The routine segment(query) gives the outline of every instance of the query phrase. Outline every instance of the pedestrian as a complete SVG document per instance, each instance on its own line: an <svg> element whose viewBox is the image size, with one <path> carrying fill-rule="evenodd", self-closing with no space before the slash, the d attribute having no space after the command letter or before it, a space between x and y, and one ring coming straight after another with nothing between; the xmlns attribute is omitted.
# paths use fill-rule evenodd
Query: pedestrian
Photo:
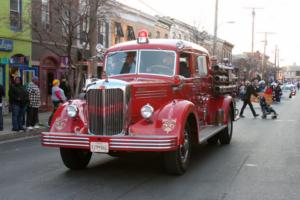
<svg viewBox="0 0 300 200"><path fill-rule="evenodd" d="M63 103L67 100L63 90L59 87L60 85L60 81L58 79L54 79L56 80L53 80L52 85L53 85L51 93L51 98L53 105L53 110L50 116L48 121L48 125L51 126L52 118L57 109L61 103Z"/></svg>
<svg viewBox="0 0 300 200"><path fill-rule="evenodd" d="M254 117L260 116L255 112L255 111L251 102L251 95L254 95L256 97L259 95L257 94L253 85L253 82L252 84L248 81L246 81L246 90L243 100L242 98L243 102L243 105L241 109L240 116L241 118L245 118L244 117L243 113L246 106L249 105L250 108Z"/></svg>
<svg viewBox="0 0 300 200"><path fill-rule="evenodd" d="M12 112L12 131L17 131L17 132L26 130L23 128L23 124L26 106L29 101L27 92L25 89L22 85L22 83L21 78L17 76L16 78L15 76L14 83L10 86L9 93L9 101L11 106Z"/></svg>
<svg viewBox="0 0 300 200"><path fill-rule="evenodd" d="M34 128L38 129L39 128L38 121L38 110L41 104L40 94L40 90L38 86L38 81L39 83L38 77L34 76L31 81L28 85L27 87L27 91L29 98L29 103L27 109L27 113L26 126L28 130L32 130Z"/></svg>
<svg viewBox="0 0 300 200"><path fill-rule="evenodd" d="M5 92L2 85L0 83L0 131L3 131L3 112L2 114L3 110L2 97L4 96Z"/></svg>
<svg viewBox="0 0 300 200"><path fill-rule="evenodd" d="M60 87L64 92L67 99L67 100L71 99L71 88L69 84L68 83L66 78L62 78L61 82Z"/></svg>
<svg viewBox="0 0 300 200"><path fill-rule="evenodd" d="M300 81L298 81L297 86L298 92L300 88Z"/></svg>

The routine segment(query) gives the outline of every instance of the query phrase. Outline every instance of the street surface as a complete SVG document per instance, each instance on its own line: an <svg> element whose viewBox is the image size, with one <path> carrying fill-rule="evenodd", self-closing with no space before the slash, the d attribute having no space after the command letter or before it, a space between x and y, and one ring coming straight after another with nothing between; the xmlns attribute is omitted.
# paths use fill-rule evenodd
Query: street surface
<svg viewBox="0 0 300 200"><path fill-rule="evenodd" d="M234 133L231 144L226 146L212 146L204 144L194 149L190 166L186 174L182 176L172 176L164 173L162 169L157 155L138 155L122 158L114 158L107 155L93 155L93 159L86 170L80 171L70 171L62 163L58 149L41 147L39 138L34 138L0 143L0 199L44 199L87 199L162 200L170 199L205 200L300 200L300 94L292 99L287 99L273 106L279 114L279 118L275 120L269 119L253 118L249 108L247 107L244 114L246 118L240 120L234 124ZM257 113L261 113L258 106L256 106Z"/></svg>

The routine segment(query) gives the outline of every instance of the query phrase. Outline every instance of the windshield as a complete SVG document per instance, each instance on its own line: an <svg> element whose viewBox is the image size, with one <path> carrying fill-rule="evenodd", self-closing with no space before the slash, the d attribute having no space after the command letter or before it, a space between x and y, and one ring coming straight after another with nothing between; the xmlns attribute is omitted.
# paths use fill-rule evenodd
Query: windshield
<svg viewBox="0 0 300 200"><path fill-rule="evenodd" d="M126 74L135 73L137 64L136 62L137 52L135 51L127 51L125 52L118 52L109 54L107 58L106 67L106 73L109 75Z"/></svg>
<svg viewBox="0 0 300 200"><path fill-rule="evenodd" d="M107 56L106 69L107 74L109 75L128 74L136 72L146 74L154 74L171 76L174 75L175 69L175 51L147 50L140 50L139 53L139 63L136 63L137 59L137 51L116 52L112 53ZM136 70L137 66L140 69Z"/></svg>

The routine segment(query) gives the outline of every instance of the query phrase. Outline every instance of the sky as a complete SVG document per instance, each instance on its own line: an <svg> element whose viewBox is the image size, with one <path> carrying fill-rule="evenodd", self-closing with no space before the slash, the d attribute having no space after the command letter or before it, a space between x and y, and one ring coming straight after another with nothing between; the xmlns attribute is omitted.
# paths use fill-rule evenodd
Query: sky
<svg viewBox="0 0 300 200"><path fill-rule="evenodd" d="M219 0L218 25L218 37L234 44L233 54L240 54L244 52L251 52L252 30L252 12L251 7L257 7L255 18L254 51L258 51L263 52L264 48L264 33L268 31L266 53L274 63L275 49L276 44L279 49L279 54L280 66L291 65L295 63L300 65L300 24L298 21L300 18L300 0ZM202 30L206 30L212 35L214 31L215 0L126 0L117 0L120 2L143 11L149 14L154 15L169 16L181 20L191 25L195 25ZM233 20L236 23L225 23Z"/></svg>

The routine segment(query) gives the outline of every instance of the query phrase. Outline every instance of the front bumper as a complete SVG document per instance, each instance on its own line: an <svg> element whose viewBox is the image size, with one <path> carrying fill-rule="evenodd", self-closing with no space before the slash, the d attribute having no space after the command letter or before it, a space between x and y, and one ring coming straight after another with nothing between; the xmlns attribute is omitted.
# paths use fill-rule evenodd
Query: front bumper
<svg viewBox="0 0 300 200"><path fill-rule="evenodd" d="M145 136L144 135L140 136L101 136L81 134L67 133L42 132L41 137L41 142L43 146L54 147L72 148L79 149L84 149L91 150L91 143L99 142L103 143L107 143L109 151L133 151L137 152L142 151L156 152L167 151L172 151L178 148L177 136L161 136L157 135Z"/></svg>

